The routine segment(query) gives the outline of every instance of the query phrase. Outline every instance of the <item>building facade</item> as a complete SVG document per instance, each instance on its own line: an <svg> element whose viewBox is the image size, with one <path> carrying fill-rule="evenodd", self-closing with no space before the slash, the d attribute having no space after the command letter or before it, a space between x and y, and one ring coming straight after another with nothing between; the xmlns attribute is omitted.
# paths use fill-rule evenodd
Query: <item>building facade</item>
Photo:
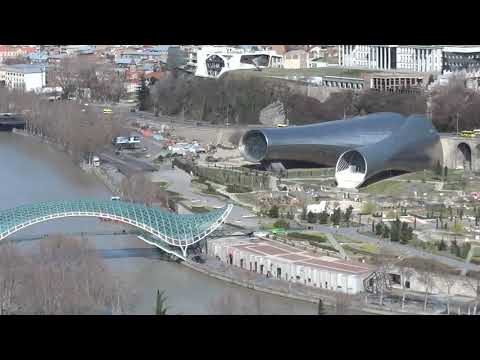
<svg viewBox="0 0 480 360"><path fill-rule="evenodd" d="M476 72L480 71L480 46L459 46L455 47L452 46L443 48L443 71L448 73L451 72L465 71L469 73L472 72Z"/></svg>
<svg viewBox="0 0 480 360"><path fill-rule="evenodd" d="M417 93L425 91L430 81L430 76L427 75L423 76L417 73L375 73L363 75L368 88L380 91L398 92L405 93Z"/></svg>
<svg viewBox="0 0 480 360"><path fill-rule="evenodd" d="M431 122L421 115L404 116L396 113L375 113L364 116L359 116L343 120L331 121L308 125L283 128L267 128L251 130L245 133L240 141L240 151L246 161L263 163L265 167L272 163L283 163L287 164L297 161L325 166L335 167L335 178L339 188L356 189L368 181L372 182L386 175L398 172L411 172L432 168L437 161L443 164L442 147L439 136Z"/></svg>
<svg viewBox="0 0 480 360"><path fill-rule="evenodd" d="M284 54L284 63L283 67L286 69L299 69L308 68L309 66L309 53L302 49L298 49L300 50L293 50L289 51Z"/></svg>
<svg viewBox="0 0 480 360"><path fill-rule="evenodd" d="M362 68L376 70L394 70L414 72L442 73L442 46L392 45L339 45L339 51L338 64L343 67Z"/></svg>
<svg viewBox="0 0 480 360"><path fill-rule="evenodd" d="M316 253L310 253L298 248L274 241L262 238L254 242L229 238L212 240L207 243L208 253L226 264L244 269L267 277L271 277L288 282L334 291L352 294L357 294L363 291L363 280L371 273L372 269L363 263L345 261L332 256Z"/></svg>
<svg viewBox="0 0 480 360"><path fill-rule="evenodd" d="M45 67L36 65L19 64L19 65L4 66L0 68L0 84L12 90L34 91L38 91L46 86L46 72Z"/></svg>
<svg viewBox="0 0 480 360"><path fill-rule="evenodd" d="M250 70L266 68L279 68L283 67L283 57L279 55L273 50L265 50L251 51L232 47L206 46L196 52L196 65L195 76L217 78L229 71L238 70Z"/></svg>

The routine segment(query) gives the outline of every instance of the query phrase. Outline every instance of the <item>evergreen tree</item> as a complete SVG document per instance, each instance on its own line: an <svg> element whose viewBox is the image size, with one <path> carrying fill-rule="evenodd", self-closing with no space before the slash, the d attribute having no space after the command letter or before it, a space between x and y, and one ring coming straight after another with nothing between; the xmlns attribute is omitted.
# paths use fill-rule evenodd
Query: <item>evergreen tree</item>
<svg viewBox="0 0 480 360"><path fill-rule="evenodd" d="M166 297L164 297L164 291L160 292L161 291L157 290L156 303L155 315L166 315L167 313L167 308L165 305Z"/></svg>
<svg viewBox="0 0 480 360"><path fill-rule="evenodd" d="M390 230L388 226L385 225L383 228L383 238L389 238L390 234Z"/></svg>
<svg viewBox="0 0 480 360"><path fill-rule="evenodd" d="M331 217L331 218L333 225L339 225L341 220L341 212L340 208L336 208L338 209L335 209Z"/></svg>
<svg viewBox="0 0 480 360"><path fill-rule="evenodd" d="M279 216L279 207L276 205L274 205L270 208L269 213L268 213L271 218L278 218Z"/></svg>
<svg viewBox="0 0 480 360"><path fill-rule="evenodd" d="M439 251L445 251L447 248L447 246L443 239L438 243L438 245L437 246Z"/></svg>
<svg viewBox="0 0 480 360"><path fill-rule="evenodd" d="M375 227L375 234L378 235L382 235L383 231L384 231L383 229L384 225L382 223L378 223Z"/></svg>
<svg viewBox="0 0 480 360"><path fill-rule="evenodd" d="M137 92L137 99L139 103L139 110L141 111L145 111L149 109L150 96L149 89L146 84L145 78L143 77L142 76L140 86Z"/></svg>
<svg viewBox="0 0 480 360"><path fill-rule="evenodd" d="M350 205L346 210L344 216L344 218L345 222L349 223L352 213L353 209L354 208Z"/></svg>
<svg viewBox="0 0 480 360"><path fill-rule="evenodd" d="M319 223L322 224L327 224L328 222L329 215L326 211L322 211L324 212L320 213L319 218Z"/></svg>
<svg viewBox="0 0 480 360"><path fill-rule="evenodd" d="M396 242L398 242L400 238L400 222L398 218L393 222L391 223L390 236L391 241Z"/></svg>
<svg viewBox="0 0 480 360"><path fill-rule="evenodd" d="M400 233L400 240L402 244L404 244L408 243L408 242L410 235L409 227L407 223L406 222L402 222L401 224Z"/></svg>
<svg viewBox="0 0 480 360"><path fill-rule="evenodd" d="M448 172L448 168L446 165L444 168L444 181L447 181Z"/></svg>
<svg viewBox="0 0 480 360"><path fill-rule="evenodd" d="M316 213L315 215L313 212L308 212L307 217L308 224L309 223L316 223L317 219Z"/></svg>

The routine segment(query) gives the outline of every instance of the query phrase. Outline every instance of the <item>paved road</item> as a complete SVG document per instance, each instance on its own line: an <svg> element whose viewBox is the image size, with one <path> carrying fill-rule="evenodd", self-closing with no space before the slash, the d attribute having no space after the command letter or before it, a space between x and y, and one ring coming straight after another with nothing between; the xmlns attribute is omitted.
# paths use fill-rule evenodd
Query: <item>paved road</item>
<svg viewBox="0 0 480 360"><path fill-rule="evenodd" d="M106 161L116 166L124 175L129 176L135 173L141 172L154 171L158 170L154 166L149 163L145 161L140 160L128 155L124 154L118 156L111 152L106 151L100 154L99 156L102 161Z"/></svg>
<svg viewBox="0 0 480 360"><path fill-rule="evenodd" d="M357 228L339 228L338 233L355 239L383 246L407 255L416 257L433 259L439 262L455 268L472 270L476 271L480 271L480 266L472 264L446 257L434 254L417 249L410 246L401 244L364 235L357 232ZM336 229L328 226L320 225L313 225L313 229L321 232L332 233L337 233ZM362 230L368 231L371 227L365 226Z"/></svg>

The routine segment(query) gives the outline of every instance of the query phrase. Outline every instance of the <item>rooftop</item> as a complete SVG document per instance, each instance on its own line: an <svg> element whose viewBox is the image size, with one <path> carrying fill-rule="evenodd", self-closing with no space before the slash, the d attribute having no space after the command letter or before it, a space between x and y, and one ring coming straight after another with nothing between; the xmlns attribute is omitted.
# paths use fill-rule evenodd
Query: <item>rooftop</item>
<svg viewBox="0 0 480 360"><path fill-rule="evenodd" d="M322 270L329 270L357 275L364 274L371 271L370 267L362 263L341 260L337 258L329 256L324 256L310 252L275 241L262 239L261 241L253 242L249 240L245 239L235 241L229 237L224 243L226 246L240 250L250 252L257 255L287 263L292 263ZM214 240L220 242L222 241Z"/></svg>
<svg viewBox="0 0 480 360"><path fill-rule="evenodd" d="M6 71L16 72L20 72L26 74L43 72L45 69L45 67L37 65L29 64L18 64L14 65L4 66L1 68Z"/></svg>

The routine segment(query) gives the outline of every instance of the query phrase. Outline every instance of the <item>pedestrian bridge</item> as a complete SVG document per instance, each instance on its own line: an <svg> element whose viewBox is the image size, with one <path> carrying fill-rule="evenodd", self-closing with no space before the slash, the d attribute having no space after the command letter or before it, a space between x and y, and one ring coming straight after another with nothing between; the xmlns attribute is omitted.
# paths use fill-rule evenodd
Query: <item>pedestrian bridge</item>
<svg viewBox="0 0 480 360"><path fill-rule="evenodd" d="M148 243L164 249L165 244L180 248L185 260L188 247L202 240L214 231L226 220L232 209L233 205L229 205L206 213L196 214L176 214L140 204L120 201L82 200L68 200L66 201L53 201L21 206L14 208L0 211L0 241L5 238L29 226L50 220L68 217L94 217L113 220L128 224L143 230L153 235Z"/></svg>

